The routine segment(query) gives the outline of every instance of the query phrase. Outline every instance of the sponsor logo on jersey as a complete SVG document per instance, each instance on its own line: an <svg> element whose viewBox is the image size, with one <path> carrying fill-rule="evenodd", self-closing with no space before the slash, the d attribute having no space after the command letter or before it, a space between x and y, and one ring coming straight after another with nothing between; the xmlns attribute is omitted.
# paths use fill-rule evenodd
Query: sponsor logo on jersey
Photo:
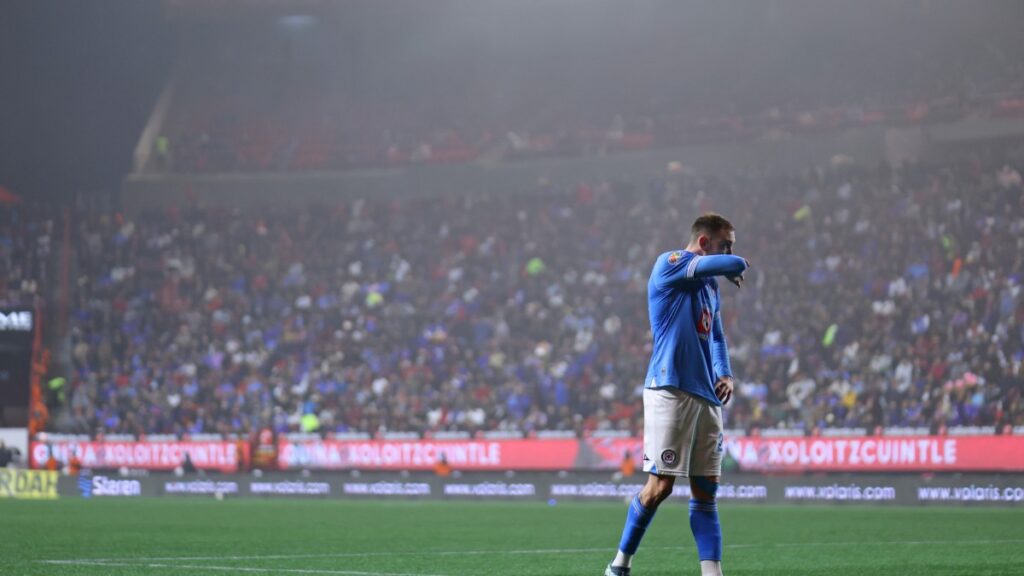
<svg viewBox="0 0 1024 576"><path fill-rule="evenodd" d="M667 263L670 265L674 265L678 263L682 258L682 252L678 251L670 253L667 259Z"/></svg>
<svg viewBox="0 0 1024 576"><path fill-rule="evenodd" d="M710 336L712 321L712 316L711 311L707 308L702 308L701 316L697 324L697 331L699 338L706 339Z"/></svg>

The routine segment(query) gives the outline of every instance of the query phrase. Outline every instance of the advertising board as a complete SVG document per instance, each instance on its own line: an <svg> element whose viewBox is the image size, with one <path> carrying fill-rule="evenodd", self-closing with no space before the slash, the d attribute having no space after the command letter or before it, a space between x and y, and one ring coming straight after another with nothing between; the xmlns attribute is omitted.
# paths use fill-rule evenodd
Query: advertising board
<svg viewBox="0 0 1024 576"><path fill-rule="evenodd" d="M641 438L547 439L491 440L420 440L398 441L374 440L280 440L278 446L278 468L283 469L337 470L354 469L377 470L430 470L443 453L454 469L469 471L505 470L541 471L584 470L617 470L627 453L639 467L644 452ZM813 437L772 438L756 437L726 438L723 447L727 462L734 462L739 470L759 472L1024 472L1024 436L919 436L897 437L873 436L845 438Z"/></svg>
<svg viewBox="0 0 1024 576"><path fill-rule="evenodd" d="M0 498L33 499L56 499L58 495L58 473L54 471L31 470L11 468L0 468Z"/></svg>
<svg viewBox="0 0 1024 576"><path fill-rule="evenodd" d="M113 442L60 440L45 442L32 441L30 449L30 465L35 468L41 467L52 453L60 463L66 463L72 454L77 455L84 469L117 469L124 468L157 471L170 471L182 466L187 453L197 469L214 470L224 472L236 472L247 462L248 445L227 441L177 441L155 442L121 441Z"/></svg>

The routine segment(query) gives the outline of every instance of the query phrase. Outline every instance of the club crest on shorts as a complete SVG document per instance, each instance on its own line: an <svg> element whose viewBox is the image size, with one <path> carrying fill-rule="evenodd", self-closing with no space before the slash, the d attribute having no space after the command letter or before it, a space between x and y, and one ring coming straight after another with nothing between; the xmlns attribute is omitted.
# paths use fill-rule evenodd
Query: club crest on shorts
<svg viewBox="0 0 1024 576"><path fill-rule="evenodd" d="M668 449L663 451L661 455L661 459L664 464L669 466L674 465L678 457L677 453L674 450Z"/></svg>

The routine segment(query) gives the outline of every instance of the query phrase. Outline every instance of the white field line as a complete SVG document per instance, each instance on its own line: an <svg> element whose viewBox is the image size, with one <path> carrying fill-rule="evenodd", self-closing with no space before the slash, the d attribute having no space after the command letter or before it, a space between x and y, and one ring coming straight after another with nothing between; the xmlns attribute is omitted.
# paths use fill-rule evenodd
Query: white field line
<svg viewBox="0 0 1024 576"><path fill-rule="evenodd" d="M445 576L441 575L416 573L394 573L340 570L308 569L264 568L229 566L150 563L138 563L99 561L50 560L40 562L56 565L112 567L150 568L157 569L184 569L202 571L227 571L236 572L269 573L320 574L346 576Z"/></svg>
<svg viewBox="0 0 1024 576"><path fill-rule="evenodd" d="M824 542L800 542L765 544L745 544L723 545L727 548L755 548L759 547L790 548L829 546L887 545L949 545L972 544L976 545L1024 543L1024 539L993 539L989 540L917 540L895 541L846 541Z"/></svg>
<svg viewBox="0 0 1024 576"><path fill-rule="evenodd" d="M41 563L62 564L91 563L95 564L126 563L135 562L137 566L144 562L163 561L247 560L301 559L324 558L365 558L395 556L460 556L505 555L561 554L609 552L615 550L611 546L598 548L519 549L515 550L469 550L386 552L368 552L226 556L152 557L89 558L62 560L37 560ZM986 540L928 540L804 542L751 544L725 544L723 548L789 548L872 545L974 545L1024 543L1024 539L988 539ZM689 546L644 547L643 550L678 550L689 549L690 545ZM374 574L378 576L386 576L379 573L366 573L340 572L344 574Z"/></svg>
<svg viewBox="0 0 1024 576"><path fill-rule="evenodd" d="M457 556L541 554L576 553L592 553L608 551L608 547L596 548L531 549L515 550L472 550L381 552L326 553L228 556L159 557L117 558L90 558L85 560L94 562L153 561L183 561L218 560L263 560L286 559L323 558L364 558L398 556ZM682 549L682 547L647 547L646 550L665 549ZM78 560L42 560L39 562L74 562Z"/></svg>

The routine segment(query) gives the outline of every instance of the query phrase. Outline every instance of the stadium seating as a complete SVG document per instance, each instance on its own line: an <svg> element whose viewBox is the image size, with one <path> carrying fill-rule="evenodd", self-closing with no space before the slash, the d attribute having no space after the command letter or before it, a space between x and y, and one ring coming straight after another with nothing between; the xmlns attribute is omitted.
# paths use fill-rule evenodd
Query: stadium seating
<svg viewBox="0 0 1024 576"><path fill-rule="evenodd" d="M820 45L820 70L791 70L782 53L808 49L785 41L791 34L751 25L748 41L756 45L760 33L781 44L775 57L730 44L743 57L687 60L679 54L715 53L715 41L671 31L659 38L652 29L614 30L636 53L622 51L596 37L581 39L579 49L605 65L587 68L559 41L523 43L499 57L489 53L495 40L463 28L453 32L446 49L428 42L422 49L433 56L420 60L388 52L403 41L418 43L400 32L384 33L362 49L380 55L378 64L369 74L344 36L326 25L292 35L261 26L221 33L194 33L178 63L169 108L145 170L153 172L243 172L340 170L473 161L604 154L728 141L770 139L883 124L899 126L953 121L972 114L1020 115L1024 109L1024 77L1015 57L1019 42L1012 33L946 42L956 50L931 46L932 37L882 32L891 22L847 22L858 41L848 46L838 39ZM850 47L875 34L872 49ZM712 82L693 82L687 78L709 78Z"/></svg>
<svg viewBox="0 0 1024 576"><path fill-rule="evenodd" d="M45 295L45 289L54 278L52 261L55 227L58 212L50 207L33 204L23 204L19 198L14 197L17 202L3 203L0 209L0 260L0 307L34 307Z"/></svg>
<svg viewBox="0 0 1024 576"><path fill-rule="evenodd" d="M754 263L742 290L723 284L725 324L739 385L725 427L744 430L925 429L935 433L948 427L987 426L1001 432L1023 424L1024 303L1020 295L1024 253L1024 201L1019 174L1001 156L892 169L841 166L795 174L746 174L724 179L674 177L637 188L598 182L568 190L544 189L511 197L478 196L469 191L440 198L362 199L315 206L224 210L198 207L135 216L77 213L68 410L49 424L54 432L118 434L246 434L267 426L279 432L390 433L593 431L640 431L640 391L651 345L644 297L651 264L659 252L684 247L692 217L707 210L721 211L738 226L737 252Z"/></svg>

